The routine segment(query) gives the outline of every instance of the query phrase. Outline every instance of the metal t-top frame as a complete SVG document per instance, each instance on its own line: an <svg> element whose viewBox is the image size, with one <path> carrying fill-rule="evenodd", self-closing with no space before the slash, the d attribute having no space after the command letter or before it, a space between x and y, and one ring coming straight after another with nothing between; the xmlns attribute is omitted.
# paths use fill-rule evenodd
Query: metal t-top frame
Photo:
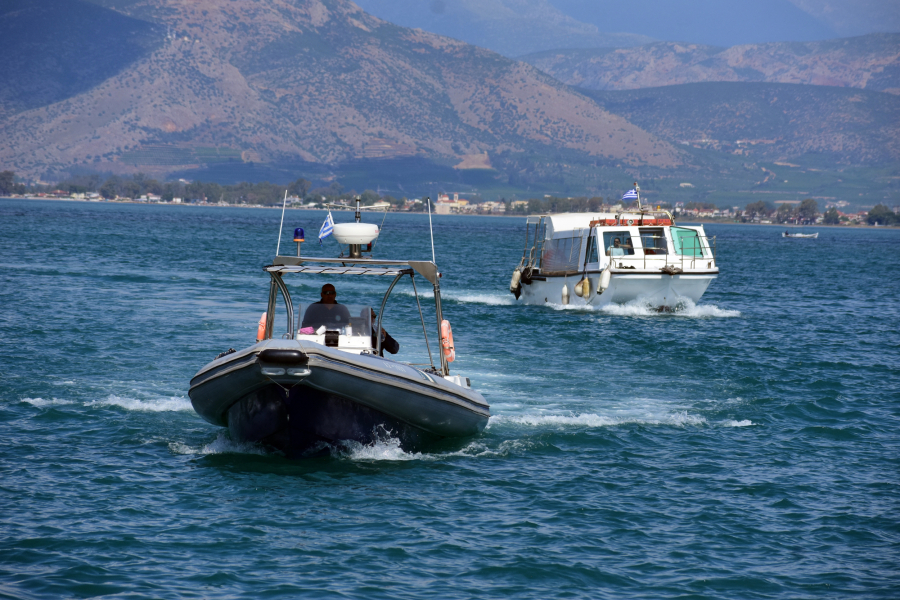
<svg viewBox="0 0 900 600"><path fill-rule="evenodd" d="M431 364L434 368L432 353L415 283L414 274L419 273L433 285L437 323L438 340L441 340L441 324L443 320L439 280L441 276L434 262L428 261L388 260L382 259L319 258L281 256L277 256L272 264L262 268L271 276L265 334L267 340L271 338L274 325L274 317L278 290L283 297L287 313L288 332L291 339L295 339L294 324L294 310L290 294L282 278L283 273L302 273L336 275L367 275L387 277L394 277L382 300L378 315L376 353L381 354L381 343L382 321L387 300L398 281L405 275L409 275L412 282ZM443 353L438 351L441 367L440 371L445 377L450 375L449 365Z"/></svg>

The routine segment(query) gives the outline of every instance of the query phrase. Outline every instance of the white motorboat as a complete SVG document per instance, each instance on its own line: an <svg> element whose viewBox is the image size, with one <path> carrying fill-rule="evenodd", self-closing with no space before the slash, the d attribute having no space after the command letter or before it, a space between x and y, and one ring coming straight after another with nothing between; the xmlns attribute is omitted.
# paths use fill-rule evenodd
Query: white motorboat
<svg viewBox="0 0 900 600"><path fill-rule="evenodd" d="M484 397L472 388L468 378L450 372L450 363L455 357L452 334L441 310L440 275L433 261L377 260L361 255L378 232L377 226L359 222L359 212L356 223L334 224L334 236L350 248L350 258L315 258L279 256L263 269L270 277L268 308L261 319L257 342L242 350L224 353L202 368L191 381L189 394L195 411L208 422L228 428L233 439L243 442L259 442L275 447L291 457L302 456L348 439L366 444L387 436L398 439L405 450L415 448L440 439L476 435L484 429L491 413ZM322 275L372 277L390 282L380 304L377 321L373 323L371 306L338 304L340 311L323 311L321 303L301 303L296 310L284 276ZM428 363L410 364L382 357L382 325L389 296L399 281L408 277L412 284L428 354ZM437 322L436 334L441 346L435 365L415 282L417 273L432 284ZM283 331L276 327L276 309L285 316ZM279 294L284 302L276 306Z"/></svg>
<svg viewBox="0 0 900 600"><path fill-rule="evenodd" d="M702 226L677 226L670 212L643 208L640 203L639 188L635 183L634 197L638 199L638 209L613 213L577 213L540 215L527 217L524 253L512 276L510 292L528 304L555 304L598 307L612 303L622 304L637 301L660 310L675 310L687 300L697 302L718 274L715 238L708 238Z"/></svg>
<svg viewBox="0 0 900 600"><path fill-rule="evenodd" d="M803 238L816 239L818 236L818 232L805 234L803 233L793 233L789 231L782 232L782 238Z"/></svg>

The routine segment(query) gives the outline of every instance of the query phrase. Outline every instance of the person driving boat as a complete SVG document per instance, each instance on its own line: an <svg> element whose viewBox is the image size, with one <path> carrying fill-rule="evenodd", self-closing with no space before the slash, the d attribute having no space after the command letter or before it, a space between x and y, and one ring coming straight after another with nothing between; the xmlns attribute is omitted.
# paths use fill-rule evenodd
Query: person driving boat
<svg viewBox="0 0 900 600"><path fill-rule="evenodd" d="M350 313L346 306L336 302L336 288L331 284L326 284L322 286L320 294L321 300L310 305L304 316L301 328L312 327L317 327L321 325L334 325L339 327L348 325L351 320Z"/></svg>

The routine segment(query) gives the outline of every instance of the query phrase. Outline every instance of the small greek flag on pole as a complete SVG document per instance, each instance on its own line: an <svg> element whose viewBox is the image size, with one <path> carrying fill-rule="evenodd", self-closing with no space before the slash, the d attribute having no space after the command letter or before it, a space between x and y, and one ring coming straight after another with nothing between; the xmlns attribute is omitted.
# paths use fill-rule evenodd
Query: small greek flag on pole
<svg viewBox="0 0 900 600"><path fill-rule="evenodd" d="M320 245L322 244L322 240L332 234L333 230L334 223L330 210L319 232L318 236Z"/></svg>
<svg viewBox="0 0 900 600"><path fill-rule="evenodd" d="M623 195L622 200L637 200L638 198L637 190L633 189L628 191Z"/></svg>

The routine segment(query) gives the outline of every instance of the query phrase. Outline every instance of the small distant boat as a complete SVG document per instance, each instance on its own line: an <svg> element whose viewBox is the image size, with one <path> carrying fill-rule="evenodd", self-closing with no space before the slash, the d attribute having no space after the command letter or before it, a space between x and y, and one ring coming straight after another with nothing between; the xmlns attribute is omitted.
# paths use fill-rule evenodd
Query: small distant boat
<svg viewBox="0 0 900 600"><path fill-rule="evenodd" d="M792 233L788 231L782 233L782 238L809 238L814 239L818 237L818 232L812 233Z"/></svg>

